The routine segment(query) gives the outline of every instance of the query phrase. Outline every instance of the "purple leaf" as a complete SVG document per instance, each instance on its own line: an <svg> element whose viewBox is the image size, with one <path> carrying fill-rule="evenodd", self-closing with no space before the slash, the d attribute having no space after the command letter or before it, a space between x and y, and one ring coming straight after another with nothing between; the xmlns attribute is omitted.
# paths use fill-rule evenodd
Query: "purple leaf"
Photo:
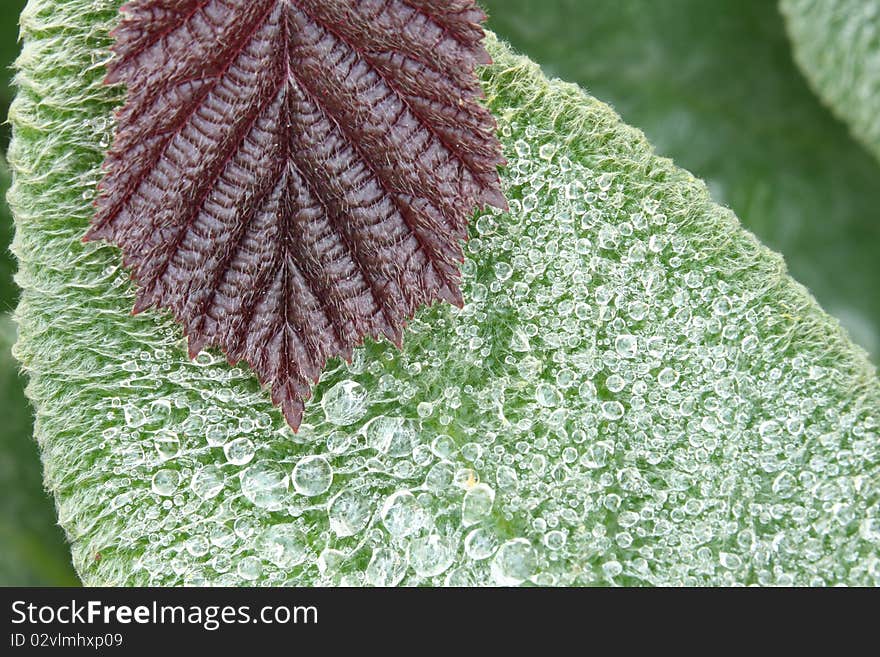
<svg viewBox="0 0 880 657"><path fill-rule="evenodd" d="M461 305L460 270L469 217L479 205L506 206L496 168L503 163L492 117L478 101L482 93L473 69L490 61L482 45L484 13L470 0L134 0L124 6L106 82L126 84L127 101L118 114L115 140L106 157L96 212L86 240L104 239L119 246L138 286L135 313L151 307L168 308L185 329L191 358L205 347L220 347L231 362L249 362L294 430L299 426L312 381L317 381L329 357L348 358L365 337L386 337L400 347L404 325L419 307L439 299Z"/></svg>

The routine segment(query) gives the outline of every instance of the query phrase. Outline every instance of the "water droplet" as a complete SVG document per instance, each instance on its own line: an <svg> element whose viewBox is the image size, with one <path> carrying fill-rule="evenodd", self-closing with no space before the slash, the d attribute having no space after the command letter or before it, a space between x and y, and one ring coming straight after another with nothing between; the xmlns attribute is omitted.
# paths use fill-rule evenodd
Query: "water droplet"
<svg viewBox="0 0 880 657"><path fill-rule="evenodd" d="M308 555L308 550L306 546L306 538L302 531L294 523L288 523L270 526L262 535L259 542L260 551L266 559L280 568L288 569L305 561Z"/></svg>
<svg viewBox="0 0 880 657"><path fill-rule="evenodd" d="M415 432L410 422L404 418L383 416L378 416L369 422L364 429L368 445L377 451L396 457L408 456L411 452L415 437Z"/></svg>
<svg viewBox="0 0 880 657"><path fill-rule="evenodd" d="M316 496L324 493L330 488L333 478L333 469L329 462L322 456L313 455L304 457L295 465L292 474L292 482L295 490L299 493L306 496Z"/></svg>
<svg viewBox="0 0 880 657"><path fill-rule="evenodd" d="M207 465L200 468L195 472L191 481L191 488L196 495L203 499L210 499L216 496L223 490L225 483L224 478L219 468L213 465Z"/></svg>
<svg viewBox="0 0 880 657"><path fill-rule="evenodd" d="M152 478L152 489L154 493L163 496L171 496L177 489L180 478L179 471L167 469L163 469L156 472Z"/></svg>
<svg viewBox="0 0 880 657"><path fill-rule="evenodd" d="M566 542L566 536L565 532L558 530L553 530L545 533L543 540L545 546L550 550L557 551L563 548Z"/></svg>
<svg viewBox="0 0 880 657"><path fill-rule="evenodd" d="M518 476L515 470L509 466L504 465L499 467L496 473L496 483L501 490L516 490L518 483Z"/></svg>
<svg viewBox="0 0 880 657"><path fill-rule="evenodd" d="M535 399L539 405L546 408L550 408L558 406L562 401L562 397L558 390L553 385L542 383L537 386L535 394Z"/></svg>
<svg viewBox="0 0 880 657"><path fill-rule="evenodd" d="M519 585L534 574L536 567L536 556L532 547L528 540L523 538L516 538L506 542L498 549L492 562L491 571L496 584L503 586L512 586Z"/></svg>
<svg viewBox="0 0 880 657"><path fill-rule="evenodd" d="M431 467L426 477L425 484L428 489L438 493L444 491L452 485L454 476L454 470L452 465L448 462L440 462Z"/></svg>
<svg viewBox="0 0 880 657"><path fill-rule="evenodd" d="M253 459L255 452L255 447L253 442L249 438L242 437L234 440L224 445L224 453L228 462L234 465L245 465Z"/></svg>
<svg viewBox="0 0 880 657"><path fill-rule="evenodd" d="M242 579L249 581L254 581L260 577L263 569L261 560L257 557L253 556L247 556L240 560L237 567L237 572Z"/></svg>
<svg viewBox="0 0 880 657"><path fill-rule="evenodd" d="M623 417L625 412L622 404L617 401L607 401L602 403L601 410L603 417L609 420L619 420Z"/></svg>
<svg viewBox="0 0 880 657"><path fill-rule="evenodd" d="M321 406L328 422L338 426L350 425L363 417L367 410L367 403L368 395L366 389L360 384L351 380L346 380L338 383L325 392L321 400Z"/></svg>
<svg viewBox="0 0 880 657"><path fill-rule="evenodd" d="M638 352L638 342L636 337L630 334L620 334L615 339L615 350L622 358L635 358Z"/></svg>
<svg viewBox="0 0 880 657"><path fill-rule="evenodd" d="M776 420L768 420L762 422L759 426L758 431L763 441L767 444L775 444L781 438L782 432L782 426Z"/></svg>
<svg viewBox="0 0 880 657"><path fill-rule="evenodd" d="M498 547L499 543L498 537L492 532L485 528L478 527L474 529L466 536L464 544L465 552L470 559L481 560L488 558L494 554Z"/></svg>
<svg viewBox="0 0 880 657"><path fill-rule="evenodd" d="M409 562L414 571L422 577L433 577L443 573L451 566L455 555L455 547L450 540L435 534L413 539L409 546Z"/></svg>
<svg viewBox="0 0 880 657"><path fill-rule="evenodd" d="M623 572L623 568L621 564L616 560L610 560L603 563L601 567L603 572L607 578L612 579L618 576Z"/></svg>
<svg viewBox="0 0 880 657"><path fill-rule="evenodd" d="M398 585L405 576L407 565L402 556L397 552L389 548L379 548L374 550L365 571L365 579L370 585L380 587L389 587Z"/></svg>
<svg viewBox="0 0 880 657"><path fill-rule="evenodd" d="M491 512L495 498L495 491L489 486L485 484L478 484L468 489L465 494L462 503L462 524L466 527L481 521L486 516Z"/></svg>
<svg viewBox="0 0 880 657"><path fill-rule="evenodd" d="M668 388L674 385L678 379L678 374L672 368L666 367L661 370L658 375L657 378L659 385L664 388Z"/></svg>
<svg viewBox="0 0 880 657"><path fill-rule="evenodd" d="M186 549L189 554L196 557L201 557L208 553L210 548L210 544L206 537L202 536L194 536L186 541L185 546Z"/></svg>
<svg viewBox="0 0 880 657"><path fill-rule="evenodd" d="M260 460L239 473L242 495L256 506L272 511L281 510L289 488L289 478L280 464L266 460Z"/></svg>
<svg viewBox="0 0 880 657"><path fill-rule="evenodd" d="M390 495L385 501L381 510L381 516L383 524L389 533L395 538L402 538L414 534L425 525L425 515L414 495L409 490L403 490Z"/></svg>
<svg viewBox="0 0 880 657"><path fill-rule="evenodd" d="M154 439L154 445L159 458L164 461L173 459L179 455L181 446L179 438L177 433L163 429L156 432Z"/></svg>
<svg viewBox="0 0 880 657"><path fill-rule="evenodd" d="M328 509L329 525L338 537L345 537L354 535L365 529L369 522L371 515L371 499L365 495L352 490L346 489L339 493L329 501Z"/></svg>

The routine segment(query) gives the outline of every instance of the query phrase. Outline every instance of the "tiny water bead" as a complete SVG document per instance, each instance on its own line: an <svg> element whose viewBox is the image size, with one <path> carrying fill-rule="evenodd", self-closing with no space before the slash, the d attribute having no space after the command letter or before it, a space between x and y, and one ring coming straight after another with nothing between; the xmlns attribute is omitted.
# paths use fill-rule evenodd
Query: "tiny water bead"
<svg viewBox="0 0 880 657"><path fill-rule="evenodd" d="M309 497L323 494L330 488L333 478L333 469L329 462L322 456L304 456L295 466L292 472L292 482L296 492Z"/></svg>

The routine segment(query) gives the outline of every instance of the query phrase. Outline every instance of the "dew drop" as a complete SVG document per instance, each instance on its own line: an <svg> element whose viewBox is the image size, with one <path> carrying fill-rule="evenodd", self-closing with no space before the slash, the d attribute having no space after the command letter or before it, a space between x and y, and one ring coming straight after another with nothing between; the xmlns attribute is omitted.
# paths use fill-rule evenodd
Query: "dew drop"
<svg viewBox="0 0 880 657"><path fill-rule="evenodd" d="M338 537L346 537L355 535L367 527L371 516L371 501L367 496L347 489L334 496L329 503L328 508L329 525Z"/></svg>
<svg viewBox="0 0 880 657"><path fill-rule="evenodd" d="M289 484L289 478L280 464L266 460L261 460L251 465L239 473L242 495L256 506L272 511L280 510L287 495Z"/></svg>
<svg viewBox="0 0 880 657"><path fill-rule="evenodd" d="M202 499L210 499L218 495L223 489L225 484L223 475L218 467L214 465L207 465L197 469L192 478L190 486L194 493Z"/></svg>
<svg viewBox="0 0 880 657"><path fill-rule="evenodd" d="M381 510L382 522L388 532L395 538L402 538L416 533L424 525L424 513L414 495L408 490L403 490L390 495L385 501Z"/></svg>
<svg viewBox="0 0 880 657"><path fill-rule="evenodd" d="M400 583L405 576L407 564L403 557L395 550L388 548L379 548L374 550L365 571L365 579L370 585L378 587L392 587Z"/></svg>
<svg viewBox="0 0 880 657"><path fill-rule="evenodd" d="M338 426L347 426L362 418L367 410L367 390L360 384L351 380L345 380L336 384L323 395L320 403L328 422Z"/></svg>
<svg viewBox="0 0 880 657"><path fill-rule="evenodd" d="M316 455L302 457L292 470L292 481L295 491L306 496L315 496L323 494L330 488L333 478L333 468L324 457Z"/></svg>
<svg viewBox="0 0 880 657"><path fill-rule="evenodd" d="M179 471L167 469L163 469L158 471L153 475L151 483L153 492L162 496L171 496L177 489L180 478Z"/></svg>
<svg viewBox="0 0 880 657"><path fill-rule="evenodd" d="M466 527L479 522L491 512L495 498L495 491L489 486L485 484L477 484L466 491L462 503L462 524Z"/></svg>
<svg viewBox="0 0 880 657"><path fill-rule="evenodd" d="M416 538L411 541L409 547L409 564L417 574L423 577L432 577L442 574L451 566L455 555L455 548L449 539L440 536L435 533L425 537Z"/></svg>
<svg viewBox="0 0 880 657"><path fill-rule="evenodd" d="M532 547L528 540L523 538L517 538L508 541L501 545L494 557L491 568L492 576L497 584L503 586L512 586L519 585L534 574L536 567L536 556Z"/></svg>
<svg viewBox="0 0 880 657"><path fill-rule="evenodd" d="M228 462L234 465L245 465L253 459L255 452L255 447L253 442L248 438L242 437L234 440L224 445L224 453Z"/></svg>

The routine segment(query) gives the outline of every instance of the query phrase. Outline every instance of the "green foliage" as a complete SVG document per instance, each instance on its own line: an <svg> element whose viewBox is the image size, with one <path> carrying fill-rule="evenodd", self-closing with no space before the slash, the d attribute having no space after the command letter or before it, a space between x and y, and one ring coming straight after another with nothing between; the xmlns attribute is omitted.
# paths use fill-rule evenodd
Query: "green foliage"
<svg viewBox="0 0 880 657"><path fill-rule="evenodd" d="M783 21L774 2L766 0L552 0L485 0L490 25L552 74L581 84L597 97L613 104L627 122L643 129L660 154L667 156L706 180L716 201L730 206L745 225L770 247L782 253L795 278L810 288L824 308L843 322L855 340L877 358L880 354L880 198L880 166L858 146L813 95L794 64ZM840 3L816 0L813 5L827 7ZM836 76L832 66L823 69Z"/></svg>
<svg viewBox="0 0 880 657"><path fill-rule="evenodd" d="M0 417L3 421L0 430L0 585L71 585L77 582L70 563L69 549L57 524L54 506L43 488L39 454L32 436L31 411L25 399L18 365L11 357L10 349L15 337L15 329L8 313L13 309L17 298L17 290L12 279L14 268L12 257L7 248L12 236L12 218L5 203L0 206L0 244L3 250L0 254ZM17 51L18 15L25 4L24 0L6 0L0 7L0 62L10 67ZM11 98L11 86L6 80L12 69L4 72L0 105L3 116ZM4 158L0 157L0 194L4 199L9 183L9 173ZM8 137L8 125L4 122L0 131L4 152Z"/></svg>
<svg viewBox="0 0 880 657"><path fill-rule="evenodd" d="M876 0L781 0L780 7L785 17L797 62L817 92L838 116L849 125L853 133L876 157L880 158L880 3Z"/></svg>
<svg viewBox="0 0 880 657"><path fill-rule="evenodd" d="M367 344L352 362L327 369L298 436L290 432L250 373L208 353L189 363L180 331L168 317L152 312L132 318L133 292L114 248L82 244L112 113L122 92L100 84L116 0L35 0L22 19L27 42L20 64L20 92L11 113L16 135L9 154L17 178L9 200L15 212L22 295L16 353L28 371L46 477L72 545L75 566L86 584L268 583L319 584L579 584L880 583L880 505L878 501L880 384L865 355L786 272L782 260L744 231L731 212L712 203L703 183L654 153L640 131L626 126L610 108L572 85L547 81L534 65L489 36L494 64L483 71L488 103L498 120L508 162L502 178L512 211L483 213L473 221L465 270L465 309L441 305L422 311L409 327L402 352L385 344Z"/></svg>

